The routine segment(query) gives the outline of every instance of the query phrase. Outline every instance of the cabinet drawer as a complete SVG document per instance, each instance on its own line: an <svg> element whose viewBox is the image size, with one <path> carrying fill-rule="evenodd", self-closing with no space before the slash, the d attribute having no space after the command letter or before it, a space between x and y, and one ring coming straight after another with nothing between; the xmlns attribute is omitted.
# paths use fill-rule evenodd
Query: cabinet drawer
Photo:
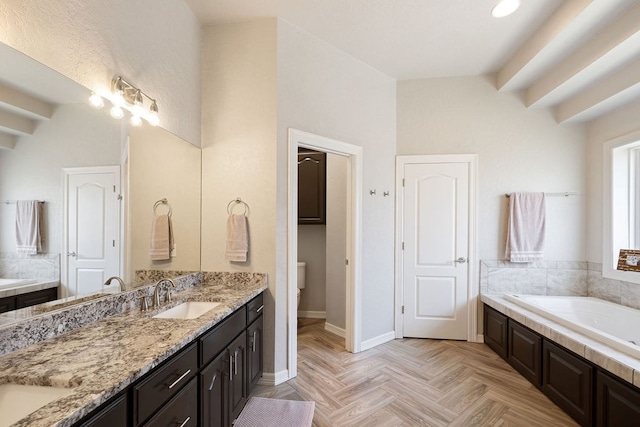
<svg viewBox="0 0 640 427"><path fill-rule="evenodd" d="M228 346L231 341L246 328L246 307L242 307L219 325L214 328L200 339L201 345L201 364L204 365L214 358L218 353Z"/></svg>
<svg viewBox="0 0 640 427"><path fill-rule="evenodd" d="M119 426L124 427L128 425L127 403L126 394L124 394L109 404L103 409L93 416L87 421L82 423L80 427L108 427Z"/></svg>
<svg viewBox="0 0 640 427"><path fill-rule="evenodd" d="M143 427L196 427L198 424L198 401L197 378L193 378L187 385L150 420Z"/></svg>
<svg viewBox="0 0 640 427"><path fill-rule="evenodd" d="M256 318L262 314L264 306L263 303L263 293L257 296L253 299L247 303L247 325L251 324Z"/></svg>
<svg viewBox="0 0 640 427"><path fill-rule="evenodd" d="M186 349L173 358L165 365L156 369L152 374L141 382L133 387L134 411L135 424L138 425L151 415L165 402L170 398L185 384L196 375L198 367L197 352L197 344L194 343Z"/></svg>

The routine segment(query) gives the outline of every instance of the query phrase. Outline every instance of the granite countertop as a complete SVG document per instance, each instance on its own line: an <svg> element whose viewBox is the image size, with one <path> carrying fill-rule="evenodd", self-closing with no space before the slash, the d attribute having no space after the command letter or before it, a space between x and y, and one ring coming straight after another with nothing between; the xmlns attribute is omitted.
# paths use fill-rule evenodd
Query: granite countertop
<svg viewBox="0 0 640 427"><path fill-rule="evenodd" d="M593 339L574 330L557 323L552 320L537 314L507 300L500 295L493 295L481 294L481 301L543 336L553 341L617 376L640 388L640 360L610 347L605 344Z"/></svg>
<svg viewBox="0 0 640 427"><path fill-rule="evenodd" d="M164 304L159 308L145 312L135 309L103 319L73 331L12 352L0 357L0 384L8 383L72 387L72 394L52 402L13 425L23 427L70 426L138 379L267 288L266 275L238 276L239 280L216 280L215 274L208 274L203 283L173 294L173 302ZM185 301L216 301L222 304L198 318L189 320L167 319L153 319L154 315Z"/></svg>

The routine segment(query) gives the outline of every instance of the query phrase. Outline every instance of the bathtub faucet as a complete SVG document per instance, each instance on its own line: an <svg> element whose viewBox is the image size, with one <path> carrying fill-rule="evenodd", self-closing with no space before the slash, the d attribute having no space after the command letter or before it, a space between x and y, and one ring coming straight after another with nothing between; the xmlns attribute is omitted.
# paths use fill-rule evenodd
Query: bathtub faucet
<svg viewBox="0 0 640 427"><path fill-rule="evenodd" d="M124 282L120 277L116 276L112 276L105 281L104 285L106 286L111 284L112 280L116 279L119 283L121 288L121 291L128 291Z"/></svg>

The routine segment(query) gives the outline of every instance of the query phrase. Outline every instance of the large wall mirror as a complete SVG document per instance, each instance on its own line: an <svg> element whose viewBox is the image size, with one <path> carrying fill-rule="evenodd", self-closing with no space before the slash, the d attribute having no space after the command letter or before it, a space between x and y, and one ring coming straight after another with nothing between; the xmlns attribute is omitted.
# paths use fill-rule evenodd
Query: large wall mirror
<svg viewBox="0 0 640 427"><path fill-rule="evenodd" d="M0 278L33 279L58 276L61 283L59 297L65 297L99 291L108 275L90 261L103 255L103 248L93 248L79 254L71 242L78 239L91 242L99 238L105 209L99 208L103 196L96 193L96 203L89 206L89 214L80 219L72 217L78 208L71 201L76 193L84 191L83 182L79 177L116 170L115 187L122 198L115 202L117 224L108 237L112 261L116 263L116 273L135 287L135 271L147 269L162 270L199 271L200 265L201 149L161 128L144 124L140 127L131 127L126 118L117 121L109 116L109 108L95 109L88 104L89 90L4 44L0 44L0 168ZM16 204L18 200L42 200L42 252L36 255L18 254L16 247ZM171 207L171 217L176 246L175 256L163 261L152 261L148 255L155 202L166 198L163 208ZM81 236L72 236L75 230L82 230Z"/></svg>

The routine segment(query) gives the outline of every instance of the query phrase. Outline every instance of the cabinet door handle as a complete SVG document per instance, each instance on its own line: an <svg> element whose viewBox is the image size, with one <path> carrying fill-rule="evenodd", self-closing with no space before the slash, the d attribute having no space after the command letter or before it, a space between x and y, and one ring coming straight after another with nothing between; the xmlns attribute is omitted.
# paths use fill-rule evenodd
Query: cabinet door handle
<svg viewBox="0 0 640 427"><path fill-rule="evenodd" d="M256 308L256 313L259 313L263 310L264 306L265 305L261 305L257 310Z"/></svg>
<svg viewBox="0 0 640 427"><path fill-rule="evenodd" d="M230 379L228 380L232 381L233 377L233 362L234 356L232 355L230 355L229 361L230 375Z"/></svg>
<svg viewBox="0 0 640 427"><path fill-rule="evenodd" d="M188 416L182 423L179 427L183 427L187 425L186 424L190 421L190 416Z"/></svg>
<svg viewBox="0 0 640 427"><path fill-rule="evenodd" d="M234 374L237 375L237 360L238 350L235 350L234 355Z"/></svg>
<svg viewBox="0 0 640 427"><path fill-rule="evenodd" d="M256 350L256 336L257 330L255 330L253 331L252 346L252 352L255 352Z"/></svg>
<svg viewBox="0 0 640 427"><path fill-rule="evenodd" d="M170 385L169 384L168 388L171 389L183 379L191 372L191 369L190 369L185 372L176 380Z"/></svg>
<svg viewBox="0 0 640 427"><path fill-rule="evenodd" d="M215 382L217 378L217 371L213 376L209 387L209 391L211 391L213 388Z"/></svg>

